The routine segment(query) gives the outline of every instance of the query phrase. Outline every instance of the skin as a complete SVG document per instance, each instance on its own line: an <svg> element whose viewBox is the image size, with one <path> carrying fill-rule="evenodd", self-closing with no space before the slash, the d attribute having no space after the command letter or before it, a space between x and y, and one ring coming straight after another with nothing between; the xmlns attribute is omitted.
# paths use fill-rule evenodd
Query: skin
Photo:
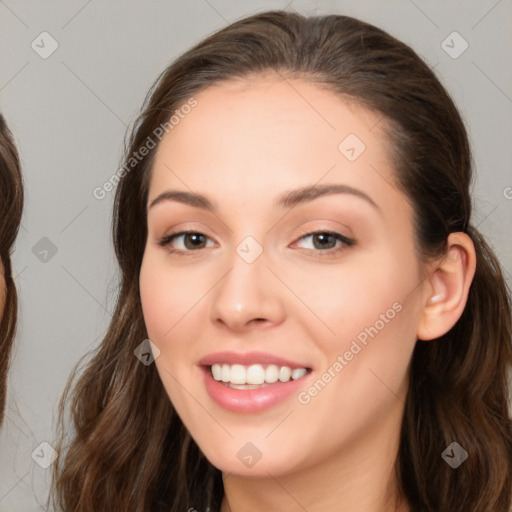
<svg viewBox="0 0 512 512"><path fill-rule="evenodd" d="M462 233L449 235L449 257L428 264L420 261L413 245L412 210L403 193L393 185L393 171L378 124L383 123L378 115L345 101L312 83L263 75L248 82L234 81L206 89L196 96L199 104L160 141L151 177L148 204L168 188L204 193L219 209L214 213L170 200L161 202L148 209L148 236L140 276L140 294L149 337L162 352L155 362L167 394L188 430L210 462L223 472L225 494L221 512L304 511L384 512L393 510L397 496L393 471L406 395L410 360L417 338L432 339L448 331L462 313L475 265L472 241ZM304 380L305 391L347 351L360 332L372 325L397 302L403 307L308 404L300 404L295 394L266 411L240 414L222 409L208 396L197 365L200 358L223 349L241 352L260 350L307 364L314 369ZM344 184L366 193L378 207L352 194L331 194L291 208L274 207L276 198L290 189L316 184ZM354 134L365 143L366 150L352 163L337 148L347 134ZM264 250L250 265L236 253L237 246L250 234ZM188 236L180 236L165 248L157 244L162 236L190 228L207 236L198 250ZM350 247L332 238L325 247L306 233L334 231L357 241ZM253 467L246 467L236 454L249 441L263 454ZM408 502L399 500L396 510L409 511ZM188 252L182 256L170 252L170 248Z"/></svg>

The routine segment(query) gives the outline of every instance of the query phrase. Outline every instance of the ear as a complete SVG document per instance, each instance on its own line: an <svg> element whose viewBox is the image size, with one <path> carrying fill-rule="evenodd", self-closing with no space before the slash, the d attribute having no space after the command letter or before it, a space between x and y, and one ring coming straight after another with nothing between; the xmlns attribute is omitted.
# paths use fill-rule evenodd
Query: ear
<svg viewBox="0 0 512 512"><path fill-rule="evenodd" d="M476 256L473 242L467 234L460 232L449 234L447 241L447 250L445 255L437 261L426 282L426 290L423 309L417 331L417 339L428 340L438 338L450 330L458 320L462 314L466 304L470 286L474 276L476 265Z"/></svg>

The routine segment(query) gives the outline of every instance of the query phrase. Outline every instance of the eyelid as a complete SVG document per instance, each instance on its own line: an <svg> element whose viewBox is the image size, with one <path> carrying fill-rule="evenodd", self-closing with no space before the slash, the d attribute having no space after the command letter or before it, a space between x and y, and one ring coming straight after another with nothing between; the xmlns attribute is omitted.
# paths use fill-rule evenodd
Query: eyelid
<svg viewBox="0 0 512 512"><path fill-rule="evenodd" d="M156 236L156 242L159 243L163 240L175 235L181 235L179 234L189 233L200 234L212 239L212 237L205 233L211 230L201 222L199 226L183 223L181 223L176 227L168 232L166 231L164 232L165 234L161 236Z"/></svg>
<svg viewBox="0 0 512 512"><path fill-rule="evenodd" d="M319 225L321 226L317 226L299 229L298 239L308 235L320 233L328 233L335 234L339 235L348 241L355 242L355 240L351 232L348 227L345 227L345 231L349 231L351 233L344 234L340 228L336 228L328 227L324 225Z"/></svg>

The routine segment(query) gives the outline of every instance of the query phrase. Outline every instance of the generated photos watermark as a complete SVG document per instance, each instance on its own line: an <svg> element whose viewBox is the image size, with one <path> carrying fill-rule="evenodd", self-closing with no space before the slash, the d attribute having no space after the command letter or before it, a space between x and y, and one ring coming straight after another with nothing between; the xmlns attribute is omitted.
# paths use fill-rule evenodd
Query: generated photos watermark
<svg viewBox="0 0 512 512"><path fill-rule="evenodd" d="M349 363L358 354L368 345L369 338L373 339L390 323L403 308L402 304L397 301L384 313L380 314L378 319L370 326L361 331L351 343L349 350L346 350L342 355L338 355L336 361L330 366L322 374L309 388L298 393L297 398L300 404L306 405L324 389Z"/></svg>
<svg viewBox="0 0 512 512"><path fill-rule="evenodd" d="M117 186L123 176L129 173L151 150L155 148L157 144L155 137L159 142L165 133L168 133L179 124L181 120L185 118L198 103L194 97L190 97L187 102L177 109L170 119L153 130L153 137L149 136L139 149L131 154L124 166L119 169L107 180L100 186L95 187L92 192L95 199L102 200Z"/></svg>

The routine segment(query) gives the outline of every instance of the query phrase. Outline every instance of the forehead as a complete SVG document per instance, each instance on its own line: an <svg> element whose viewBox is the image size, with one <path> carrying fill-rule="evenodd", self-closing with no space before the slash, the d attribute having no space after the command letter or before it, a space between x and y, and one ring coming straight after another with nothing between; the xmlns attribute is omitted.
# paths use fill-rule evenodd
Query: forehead
<svg viewBox="0 0 512 512"><path fill-rule="evenodd" d="M390 184L394 176L386 153L387 144L380 130L384 124L380 116L357 105L316 84L300 79L287 79L267 75L258 78L231 81L208 87L195 96L197 103L163 138L158 147L151 176L149 200L165 188L170 186L235 196L242 194L275 196L276 189L310 185L324 180L354 186L364 185L368 192L381 188L387 177Z"/></svg>

